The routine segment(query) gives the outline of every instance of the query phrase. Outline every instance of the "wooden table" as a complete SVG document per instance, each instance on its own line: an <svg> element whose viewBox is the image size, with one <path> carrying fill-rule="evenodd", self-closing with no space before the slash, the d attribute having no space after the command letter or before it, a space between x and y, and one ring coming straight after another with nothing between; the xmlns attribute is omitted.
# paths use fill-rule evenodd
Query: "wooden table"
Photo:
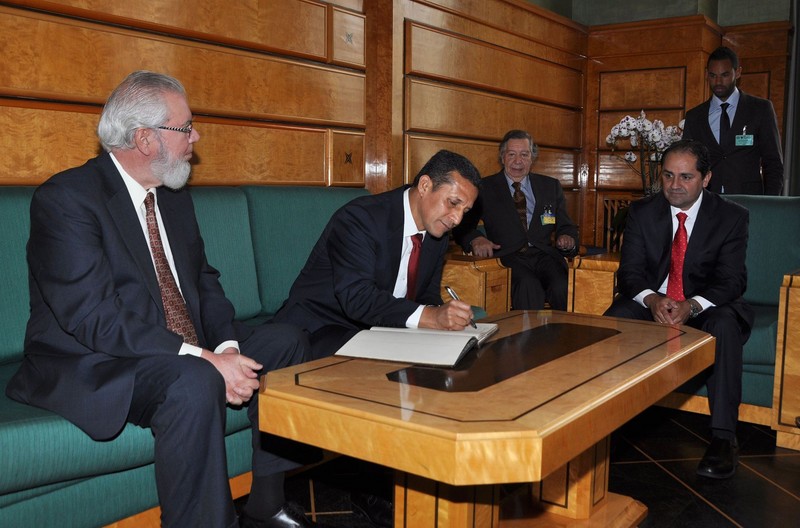
<svg viewBox="0 0 800 528"><path fill-rule="evenodd" d="M631 498L608 493L609 434L713 362L715 338L691 328L551 311L513 312L492 318L501 327L493 339L468 355L453 370L415 367L400 363L332 357L272 372L263 378L259 397L261 430L395 469L395 527L471 527L560 526L636 526L646 515L647 508ZM500 508L500 483L526 483L524 497L512 496Z"/></svg>

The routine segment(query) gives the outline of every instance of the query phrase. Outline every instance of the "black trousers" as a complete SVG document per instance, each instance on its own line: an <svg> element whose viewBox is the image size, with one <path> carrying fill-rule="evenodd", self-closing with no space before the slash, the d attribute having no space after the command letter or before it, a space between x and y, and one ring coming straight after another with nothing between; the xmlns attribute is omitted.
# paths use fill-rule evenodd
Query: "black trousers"
<svg viewBox="0 0 800 528"><path fill-rule="evenodd" d="M226 412L225 384L222 376L210 362L196 356L148 356L136 362L136 380L128 421L137 425L150 428L155 439L155 466L157 490L162 512L162 527L203 527L216 528L238 526L229 487L224 437ZM269 324L258 327L246 339L239 342L241 352L264 366L262 373L305 361L310 353L306 333L290 325ZM262 448L262 442L270 441L258 428L258 399L256 393L247 405L247 411L252 431L253 458L252 465L254 476L265 476L297 467L299 463L285 456L280 456Z"/></svg>
<svg viewBox="0 0 800 528"><path fill-rule="evenodd" d="M529 309L534 310L543 309L547 301L553 310L566 310L567 306L568 274L564 259L530 247L527 252L505 256L501 260L504 265L511 268L512 283L511 287L512 309L519 310Z"/></svg>
<svg viewBox="0 0 800 528"><path fill-rule="evenodd" d="M742 389L742 363L743 347L749 336L749 329L732 308L724 305L703 310L696 318L687 319L686 325L709 333L716 338L715 360L706 380L711 418L711 427L716 436L731 437L735 434ZM650 309L642 306L632 299L617 298L604 315L641 320L653 320Z"/></svg>

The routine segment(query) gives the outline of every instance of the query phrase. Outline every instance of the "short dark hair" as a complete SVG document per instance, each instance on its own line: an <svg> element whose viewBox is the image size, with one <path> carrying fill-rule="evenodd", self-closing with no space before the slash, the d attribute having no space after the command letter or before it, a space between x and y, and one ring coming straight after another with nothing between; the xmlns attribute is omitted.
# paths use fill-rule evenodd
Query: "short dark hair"
<svg viewBox="0 0 800 528"><path fill-rule="evenodd" d="M739 60L737 54L731 49L725 46L720 46L711 53L708 59L707 64L707 69L709 66L711 61L718 61L729 60L734 70L739 69Z"/></svg>
<svg viewBox="0 0 800 528"><path fill-rule="evenodd" d="M416 187L420 179L423 175L428 175L433 183L433 191L443 184L452 184L453 182L451 174L453 171L458 172L461 176L469 181L477 188L479 188L481 179L479 171L476 168L467 158L459 154L446 150L440 150L425 164L416 176L411 186Z"/></svg>
<svg viewBox="0 0 800 528"><path fill-rule="evenodd" d="M661 158L662 166L668 155L674 152L678 153L688 153L693 155L696 160L696 169L704 178L710 170L710 162L708 149L704 144L699 141L691 139L681 139L666 149Z"/></svg>
<svg viewBox="0 0 800 528"><path fill-rule="evenodd" d="M503 164L503 158L508 142L513 139L527 139L529 142L531 153L531 158L534 162L538 156L538 146L535 142L530 134L526 131L518 129L514 129L507 132L504 136L499 146L499 161L502 166Z"/></svg>

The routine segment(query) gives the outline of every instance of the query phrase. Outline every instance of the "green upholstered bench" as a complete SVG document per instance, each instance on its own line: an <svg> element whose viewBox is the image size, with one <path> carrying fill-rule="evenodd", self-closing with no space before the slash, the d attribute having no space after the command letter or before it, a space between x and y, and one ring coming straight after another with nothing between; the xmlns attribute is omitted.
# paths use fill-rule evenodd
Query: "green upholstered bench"
<svg viewBox="0 0 800 528"><path fill-rule="evenodd" d="M29 230L29 206L34 187L0 187L0 299L0 403L0 527L79 527L102 526L157 506L153 464L153 440L149 431L129 424L113 441L95 442L66 420L50 412L14 402L6 397L3 389L21 361L29 301L25 251ZM254 323L268 320L280 306L332 212L351 199L368 192L364 189L273 187L243 187L196 187L191 190L209 262L221 272L221 283L236 309L236 318ZM250 434L245 412L228 409L226 436L229 477L234 477L249 472L251 455Z"/></svg>

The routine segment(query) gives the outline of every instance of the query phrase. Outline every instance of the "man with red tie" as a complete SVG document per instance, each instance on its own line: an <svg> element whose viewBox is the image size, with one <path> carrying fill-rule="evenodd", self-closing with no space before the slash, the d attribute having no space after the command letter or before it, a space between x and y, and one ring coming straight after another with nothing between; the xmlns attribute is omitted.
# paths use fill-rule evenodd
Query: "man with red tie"
<svg viewBox="0 0 800 528"><path fill-rule="evenodd" d="M358 331L374 326L413 327L461 330L469 323L473 313L467 303L454 300L443 304L440 294L442 268L449 241L448 232L459 223L477 198L480 175L471 162L459 154L443 150L436 153L420 171L412 185L375 195L357 198L336 212L327 225L290 291L289 297L276 315L275 321L305 328L309 332L313 357L331 356Z"/></svg>
<svg viewBox="0 0 800 528"><path fill-rule="evenodd" d="M732 477L738 463L738 448L735 433L741 394L742 351L753 323L753 310L742 298L747 282L745 263L749 216L746 209L706 189L711 178L708 149L699 141L681 140L672 145L663 155L662 192L633 203L629 210L618 276L619 295L604 315L644 320L676 325L684 324L706 331L716 337L715 362L706 381L711 415L712 440L697 469L698 475L719 479Z"/></svg>

